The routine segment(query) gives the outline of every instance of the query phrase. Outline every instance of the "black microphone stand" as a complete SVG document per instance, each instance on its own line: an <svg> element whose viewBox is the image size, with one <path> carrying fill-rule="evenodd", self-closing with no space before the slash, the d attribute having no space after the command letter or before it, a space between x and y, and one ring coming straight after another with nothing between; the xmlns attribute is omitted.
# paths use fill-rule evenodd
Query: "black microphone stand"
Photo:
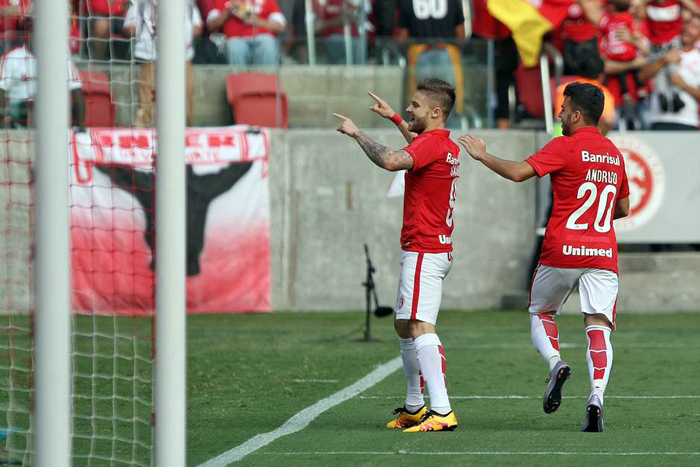
<svg viewBox="0 0 700 467"><path fill-rule="evenodd" d="M372 337L370 331L370 317L374 308L374 314L380 317L386 316L393 313L393 309L386 307L379 307L373 275L375 269L371 261L367 244L364 244L364 248L366 257L367 268L366 279L362 284L365 288L366 308L366 315L364 337L359 341L370 342L377 342L379 340Z"/></svg>

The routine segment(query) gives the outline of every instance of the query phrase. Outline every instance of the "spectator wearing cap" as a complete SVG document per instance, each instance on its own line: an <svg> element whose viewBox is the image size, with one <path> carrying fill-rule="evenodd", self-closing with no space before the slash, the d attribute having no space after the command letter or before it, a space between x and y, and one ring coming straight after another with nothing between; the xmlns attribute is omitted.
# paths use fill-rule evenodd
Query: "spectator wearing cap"
<svg viewBox="0 0 700 467"><path fill-rule="evenodd" d="M640 75L641 79L658 79L664 69L670 65L675 65L676 72L670 74L668 78L671 84L678 89L678 97L684 105L677 111L662 108L657 93L664 92L655 86L653 91L648 118L651 124L652 130L698 130L700 123L698 114L700 98L700 51L694 46L700 38L700 16L694 15L684 22L680 39L680 48L671 48L664 56L656 59L641 70Z"/></svg>
<svg viewBox="0 0 700 467"><path fill-rule="evenodd" d="M280 61L279 45L275 36L285 31L287 26L286 20L275 0L214 0L212 7L206 18L207 28L211 33L220 31L226 36L225 49L228 63L235 65L278 65Z"/></svg>

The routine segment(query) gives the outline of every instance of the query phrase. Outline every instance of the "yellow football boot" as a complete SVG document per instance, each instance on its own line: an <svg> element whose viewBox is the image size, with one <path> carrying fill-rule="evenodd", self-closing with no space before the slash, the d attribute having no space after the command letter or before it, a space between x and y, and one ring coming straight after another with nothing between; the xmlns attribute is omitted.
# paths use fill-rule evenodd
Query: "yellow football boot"
<svg viewBox="0 0 700 467"><path fill-rule="evenodd" d="M458 423L457 419L453 411L444 416L438 414L432 411L427 411L420 423L402 431L407 433L416 432L425 432L446 430L451 431L457 427Z"/></svg>
<svg viewBox="0 0 700 467"><path fill-rule="evenodd" d="M414 414L412 414L406 411L405 407L400 407L394 410L393 414L399 414L397 418L387 424L387 428L406 428L411 427L420 423L424 416L428 411L425 405Z"/></svg>

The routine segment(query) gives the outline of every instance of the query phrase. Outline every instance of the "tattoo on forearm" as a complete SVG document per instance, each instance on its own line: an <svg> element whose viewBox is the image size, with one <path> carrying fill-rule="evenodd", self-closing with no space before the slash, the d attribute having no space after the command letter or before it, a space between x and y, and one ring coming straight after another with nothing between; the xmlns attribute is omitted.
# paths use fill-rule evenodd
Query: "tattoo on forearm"
<svg viewBox="0 0 700 467"><path fill-rule="evenodd" d="M363 132L357 132L355 139L371 161L378 166L384 168L382 161L383 156L391 151L391 149L374 141Z"/></svg>

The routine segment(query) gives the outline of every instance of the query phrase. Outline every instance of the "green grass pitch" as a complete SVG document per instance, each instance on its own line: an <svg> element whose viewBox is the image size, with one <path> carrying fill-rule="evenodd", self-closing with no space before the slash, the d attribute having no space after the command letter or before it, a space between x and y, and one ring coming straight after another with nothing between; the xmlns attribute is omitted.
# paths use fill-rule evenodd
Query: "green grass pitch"
<svg viewBox="0 0 700 467"><path fill-rule="evenodd" d="M240 465L300 466L419 465L430 463L444 465L699 465L700 456L700 313L658 314L622 314L613 337L614 365L606 396L606 431L601 434L579 433L589 388L582 317L571 315L558 317L563 358L573 367L572 379L565 385L563 406L553 415L544 414L540 405L548 370L530 343L529 321L525 312L464 312L442 311L437 328L447 354L448 389L460 424L455 432L410 434L384 428L394 408L403 404L406 383L401 368L364 392L325 411L302 430L280 438L244 457ZM299 412L349 386L400 354L391 319L372 319L372 333L380 342L356 342L362 335L364 314L356 312L277 313L272 314L204 315L188 317L188 414L187 465L197 466L246 442L258 434L274 431ZM74 321L74 377L73 466L151 465L153 433L151 422L152 376L151 322L149 318L77 317ZM30 359L29 323L26 317L6 317L0 381L0 404L7 425L22 431L0 442L0 462L32 462L23 456L28 438L30 397L29 363Z"/></svg>
<svg viewBox="0 0 700 467"><path fill-rule="evenodd" d="M542 411L541 397L547 375L546 365L530 342L529 323L526 313L494 311L473 313L442 311L437 328L447 355L448 390L460 424L455 432L410 434L383 428L395 407L402 406L406 383L401 368L363 393L322 413L301 431L280 438L243 458L241 465L339 465L557 465L697 465L700 461L700 348L700 313L656 314L621 314L613 337L614 359L612 374L606 394L605 433L597 434L579 433L589 389L582 318L573 314L558 317L563 358L571 365L574 373L564 389L564 401L558 412L549 416ZM361 335L362 313L318 313L247 315L191 316L188 322L188 466L200 464L239 445L258 434L273 431L298 412L356 382L380 365L398 356L398 346L390 318L372 320L372 334L381 340L375 343L355 342ZM479 399L472 396L521 396L513 399Z"/></svg>

